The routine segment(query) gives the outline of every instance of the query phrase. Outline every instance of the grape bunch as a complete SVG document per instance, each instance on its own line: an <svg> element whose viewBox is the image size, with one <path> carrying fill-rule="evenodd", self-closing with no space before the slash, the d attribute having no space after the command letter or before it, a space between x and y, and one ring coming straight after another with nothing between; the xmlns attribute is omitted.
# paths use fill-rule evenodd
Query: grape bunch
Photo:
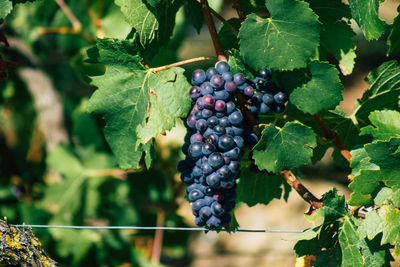
<svg viewBox="0 0 400 267"><path fill-rule="evenodd" d="M253 80L248 80L237 88L242 91L245 97L246 97L249 108L252 113L258 113L265 114L272 110L276 113L282 113L284 109L285 105L287 101L287 94L280 89L270 80L271 76L271 71L269 68L265 68L259 71L260 77L257 77Z"/></svg>
<svg viewBox="0 0 400 267"><path fill-rule="evenodd" d="M181 173L182 181L187 184L187 196L191 204L192 211L195 216L195 223L199 226L206 226L210 228L216 228L229 225L231 220L230 213L235 205L236 191L236 183L240 170L240 162L245 142L244 135L249 140L257 138L251 135L251 129L244 127L242 112L236 107L235 98L238 91L237 87L245 82L246 78L242 73L233 75L230 71L230 66L225 61L218 61L214 68L209 68L206 72L200 69L193 71L192 80L193 86L190 91L190 95L194 102L192 109L186 120L186 126L188 130L182 151L186 156L185 160L178 163L178 169Z"/></svg>

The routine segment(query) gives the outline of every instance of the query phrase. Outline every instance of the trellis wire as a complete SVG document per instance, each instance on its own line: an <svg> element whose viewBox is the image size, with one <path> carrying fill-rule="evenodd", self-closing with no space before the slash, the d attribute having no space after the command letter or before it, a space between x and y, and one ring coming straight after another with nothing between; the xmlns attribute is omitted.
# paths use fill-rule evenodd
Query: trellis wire
<svg viewBox="0 0 400 267"><path fill-rule="evenodd" d="M258 233L302 233L302 230L283 230L251 229L238 229L234 230L226 229L222 229L216 230L199 227L170 227L136 226L85 226L53 225L45 225L13 224L9 225L11 226L25 228L50 228L73 229L101 229L116 230L120 229L143 230L166 230L189 231L217 231L230 232L235 233L235 232Z"/></svg>

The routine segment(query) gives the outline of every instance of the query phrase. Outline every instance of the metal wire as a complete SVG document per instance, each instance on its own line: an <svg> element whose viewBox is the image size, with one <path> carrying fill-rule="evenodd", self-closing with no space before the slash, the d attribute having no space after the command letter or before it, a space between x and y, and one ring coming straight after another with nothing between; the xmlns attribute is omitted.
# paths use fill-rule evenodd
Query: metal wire
<svg viewBox="0 0 400 267"><path fill-rule="evenodd" d="M156 227L148 226L150 227L144 226L80 226L58 225L40 225L18 224L11 224L11 226L25 228L50 228L73 229L102 229L115 230L120 229L143 230L166 230L189 231L218 231L229 232L236 233L234 232L257 233L302 233L302 230L272 230L262 229L258 230L254 229L238 229L234 230L226 229L222 229L216 230L199 227Z"/></svg>

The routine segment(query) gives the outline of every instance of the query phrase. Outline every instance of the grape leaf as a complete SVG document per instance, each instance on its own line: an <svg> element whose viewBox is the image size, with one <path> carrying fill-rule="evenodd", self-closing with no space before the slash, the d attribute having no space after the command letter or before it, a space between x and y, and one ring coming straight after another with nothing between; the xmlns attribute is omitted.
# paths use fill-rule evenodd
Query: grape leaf
<svg viewBox="0 0 400 267"><path fill-rule="evenodd" d="M349 0L352 16L357 23L360 27L364 35L368 41L372 40L377 39L385 32L387 24L380 19L378 14L379 4L379 0Z"/></svg>
<svg viewBox="0 0 400 267"><path fill-rule="evenodd" d="M239 53L239 51L235 49L232 49L231 53L232 53L229 57L228 64L230 65L230 69L232 73L243 73L247 78L251 79L254 77L252 73L249 71L244 62L243 59Z"/></svg>
<svg viewBox="0 0 400 267"><path fill-rule="evenodd" d="M204 21L204 16L202 11L201 4L195 0L190 0L186 2L186 5L185 5L188 16L188 18L193 26L196 30L199 35Z"/></svg>
<svg viewBox="0 0 400 267"><path fill-rule="evenodd" d="M312 78L305 84L301 87L295 88L294 90L290 95L290 101L302 111L311 114L315 114L323 110L327 110L335 108L343 98L341 93L343 89L343 87L338 76L338 72L334 66L324 62L312 61L309 66Z"/></svg>
<svg viewBox="0 0 400 267"><path fill-rule="evenodd" d="M351 12L349 6L344 4L339 1L334 1L330 0L326 1L313 0L309 0L311 9L318 15L319 19L322 23L322 29L320 35L320 57L322 60L324 54L331 53L338 59L341 72L345 75L351 74L355 63L354 60L356 56L355 49L356 48L353 37L354 33L350 26L346 22L342 21L343 18L350 19L351 17Z"/></svg>
<svg viewBox="0 0 400 267"><path fill-rule="evenodd" d="M232 31L231 29L224 24L223 24L218 33L219 38L221 42L222 47L224 50L239 49L239 41L237 37ZM239 30L241 23L239 19L237 18L232 18L227 21L234 29Z"/></svg>
<svg viewBox="0 0 400 267"><path fill-rule="evenodd" d="M124 15L126 20L131 26L135 28L139 35L141 44L144 46L152 41L155 37L155 31L159 29L159 23L157 19L157 9L152 7L148 7L142 0L115 0L115 4L121 7L121 10Z"/></svg>
<svg viewBox="0 0 400 267"><path fill-rule="evenodd" d="M250 14L241 26L239 34L240 44L240 50L246 62L253 68L258 70L268 66L272 69L289 70L305 67L317 48L319 41L319 36L320 26L316 16L308 6L308 4L302 1L286 0L271 0L266 2L266 6L271 14L271 18L261 18L254 14Z"/></svg>
<svg viewBox="0 0 400 267"><path fill-rule="evenodd" d="M382 232L383 228L382 222L383 224L383 222L381 218L375 210L372 210L366 214L365 220L362 221L360 225L360 233L369 238L369 239L373 239L378 233Z"/></svg>
<svg viewBox="0 0 400 267"><path fill-rule="evenodd" d="M281 187L283 181L281 177L277 176L269 176L264 174L251 172L248 167L242 166L242 171L240 176L240 180L237 186L237 202L242 202L246 204L250 207L254 206L258 204L263 204L267 205L273 198L280 199L283 191Z"/></svg>
<svg viewBox="0 0 400 267"><path fill-rule="evenodd" d="M354 219L350 216L346 216L339 230L339 241L342 252L342 266L372 266L377 267L384 266L387 258L390 253L387 246L379 246L379 237L372 241L370 241L365 238L363 238Z"/></svg>
<svg viewBox="0 0 400 267"><path fill-rule="evenodd" d="M4 0L0 2L0 19L4 19L11 11L13 8L12 2L8 0Z"/></svg>
<svg viewBox="0 0 400 267"><path fill-rule="evenodd" d="M358 105L352 115L355 118L363 125L367 120L370 113L375 110L384 109L397 109L400 95L400 67L397 61L393 60L384 63L370 73L366 80L370 85L369 89L363 94L362 98L358 101Z"/></svg>
<svg viewBox="0 0 400 267"><path fill-rule="evenodd" d="M298 122L287 122L283 128L279 128L272 124L267 125L262 132L262 136L260 140L253 149L253 157L257 166L261 169L265 169L271 172L277 173L283 170L291 169L307 162L310 158L316 145L316 136L312 129Z"/></svg>
<svg viewBox="0 0 400 267"><path fill-rule="evenodd" d="M387 40L387 43L389 46L388 54L392 54L396 51L400 50L400 5L397 9L398 13L397 17L394 20L392 25L391 26L391 30Z"/></svg>
<svg viewBox="0 0 400 267"><path fill-rule="evenodd" d="M261 10L261 9L265 9L265 0L240 0L240 3L246 15L247 14L254 13Z"/></svg>
<svg viewBox="0 0 400 267"><path fill-rule="evenodd" d="M159 133L170 129L174 126L176 118L185 116L190 106L191 101L189 95L184 93L190 86L182 74L183 68L171 68L154 74L151 69L146 69L141 65L139 56L133 54L134 46L128 41L121 41L114 39L102 39L97 42L98 54L98 61L106 65L106 72L101 76L94 76L92 83L100 88L92 96L87 104L89 112L103 114L107 124L104 130L106 139L117 158L122 169L139 168L139 162L142 157L143 151L149 152L151 145L144 145Z"/></svg>
<svg viewBox="0 0 400 267"><path fill-rule="evenodd" d="M155 7L162 1L160 0L146 0L147 3L153 7Z"/></svg>
<svg viewBox="0 0 400 267"><path fill-rule="evenodd" d="M369 119L374 126L370 125L365 127L361 129L361 134L366 135L368 134L373 135L374 139L377 140L389 141L393 137L400 138L400 113L396 111L388 110L384 110L382 111L377 111L373 112L369 115Z"/></svg>
<svg viewBox="0 0 400 267"><path fill-rule="evenodd" d="M397 209L391 206L383 206L380 210L380 215L383 220L383 231L382 244L386 243L395 244L399 244L400 242L400 211Z"/></svg>

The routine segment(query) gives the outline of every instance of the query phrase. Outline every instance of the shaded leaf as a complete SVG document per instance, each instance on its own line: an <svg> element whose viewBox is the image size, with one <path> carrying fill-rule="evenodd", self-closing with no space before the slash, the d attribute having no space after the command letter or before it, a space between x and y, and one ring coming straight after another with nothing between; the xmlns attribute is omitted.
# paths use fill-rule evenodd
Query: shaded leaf
<svg viewBox="0 0 400 267"><path fill-rule="evenodd" d="M335 108L343 98L341 93L343 89L343 87L338 76L338 72L334 66L327 63L314 61L309 64L312 79L301 87L295 88L293 92L290 95L290 101L302 111L312 114L315 114L323 110L327 110Z"/></svg>
<svg viewBox="0 0 400 267"><path fill-rule="evenodd" d="M369 134L373 136L375 140L389 141L393 137L400 138L400 112L389 110L384 110L382 111L378 111L372 112L369 116L369 120L374 126L370 125L365 127L361 129L361 135L365 135Z"/></svg>
<svg viewBox="0 0 400 267"><path fill-rule="evenodd" d="M400 5L397 9L398 14L396 18L394 20L392 25L391 26L391 30L387 40L387 43L389 46L388 54L391 54L399 50L400 50Z"/></svg>

